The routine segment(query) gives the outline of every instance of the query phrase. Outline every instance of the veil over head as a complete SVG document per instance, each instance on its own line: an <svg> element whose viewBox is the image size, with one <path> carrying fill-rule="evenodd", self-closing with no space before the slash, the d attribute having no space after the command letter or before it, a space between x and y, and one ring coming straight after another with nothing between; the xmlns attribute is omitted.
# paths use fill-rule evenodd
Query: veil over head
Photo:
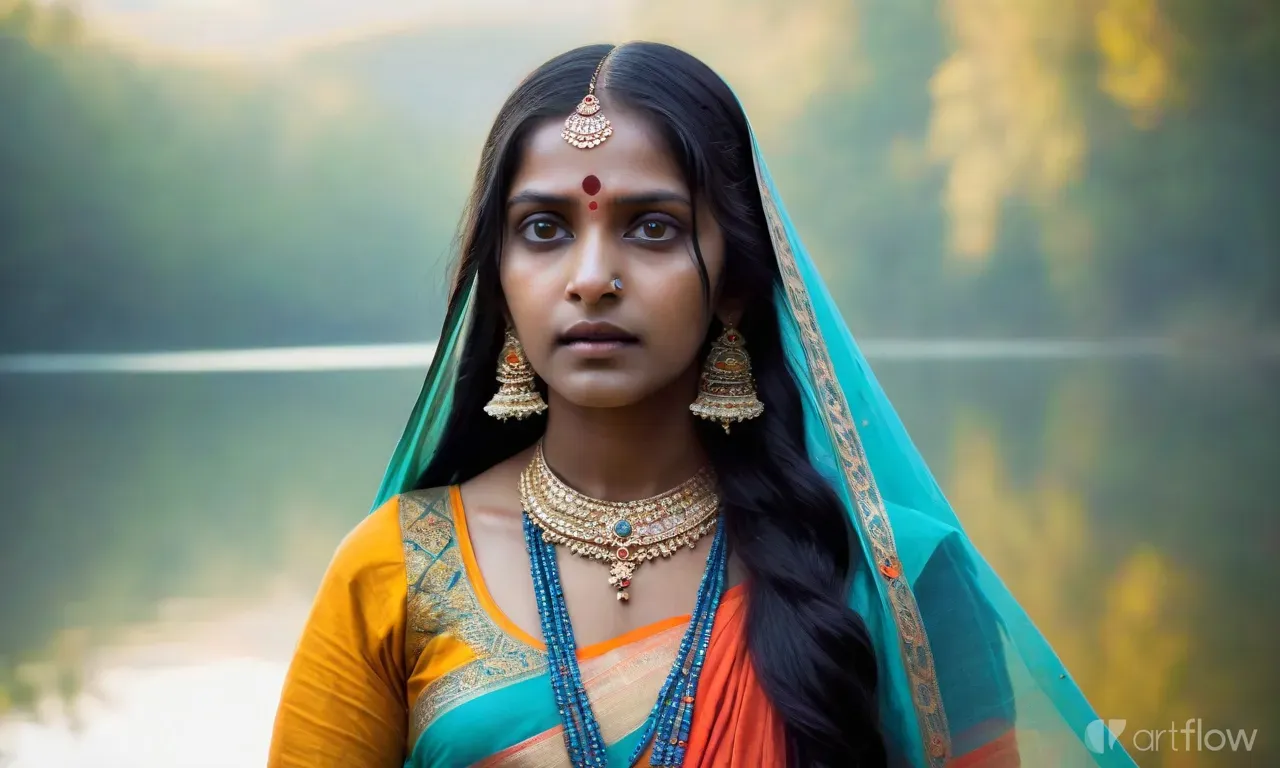
<svg viewBox="0 0 1280 768"><path fill-rule="evenodd" d="M784 209L753 130L755 176L783 283L773 301L789 363L803 396L810 461L837 491L855 532L864 562L853 575L847 601L865 622L874 641L880 668L880 708L892 766L1097 766L1123 768L1136 765L1107 730L1043 636L972 543L865 360ZM434 457L449 418L460 359L474 309L474 282L455 286L448 317L426 380L373 503L375 509L393 496L412 489Z"/></svg>

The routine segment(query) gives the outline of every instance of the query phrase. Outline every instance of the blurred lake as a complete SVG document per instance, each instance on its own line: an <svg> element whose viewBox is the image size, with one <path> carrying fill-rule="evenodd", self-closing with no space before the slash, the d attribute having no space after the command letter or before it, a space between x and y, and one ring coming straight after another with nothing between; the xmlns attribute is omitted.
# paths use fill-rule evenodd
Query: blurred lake
<svg viewBox="0 0 1280 768"><path fill-rule="evenodd" d="M354 372L36 375L0 375L1 468L7 508L0 537L0 713L0 766L31 768L92 764L105 767L256 766L263 762L280 682L318 580L337 542L365 513L420 383L421 371L405 369ZM1280 552L1273 477L1280 416L1280 363L1189 360L1162 357L1052 360L906 360L887 357L875 364L883 383L979 545L1057 648L1104 717L1127 718L1130 728L1168 728L1198 717L1205 728L1260 729L1252 753L1135 753L1142 766L1273 765L1280 754L1266 724L1280 722L1273 648L1280 627L1272 565Z"/></svg>

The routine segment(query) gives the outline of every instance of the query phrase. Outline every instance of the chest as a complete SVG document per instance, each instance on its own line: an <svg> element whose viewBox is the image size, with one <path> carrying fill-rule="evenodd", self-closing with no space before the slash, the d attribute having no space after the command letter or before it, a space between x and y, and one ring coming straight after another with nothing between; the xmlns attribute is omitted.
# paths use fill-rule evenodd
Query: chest
<svg viewBox="0 0 1280 768"><path fill-rule="evenodd" d="M473 765L561 765L565 757L559 709L547 673L548 660L539 637L517 624L496 605L480 572L467 526L443 497L424 494L407 499L402 505L407 591L406 660L410 667L405 694L409 709L408 765L435 767ZM611 749L621 750L611 764L624 765L641 732L660 689L673 664L688 620L677 617L638 627L602 642L580 646L579 661L591 705Z"/></svg>

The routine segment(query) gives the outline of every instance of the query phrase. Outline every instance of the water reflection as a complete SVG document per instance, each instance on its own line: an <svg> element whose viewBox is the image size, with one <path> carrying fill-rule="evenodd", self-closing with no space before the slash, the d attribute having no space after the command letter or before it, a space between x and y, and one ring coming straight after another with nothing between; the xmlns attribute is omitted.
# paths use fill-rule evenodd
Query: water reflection
<svg viewBox="0 0 1280 768"><path fill-rule="evenodd" d="M311 375L0 377L5 439L0 442L0 479L9 497L0 514L0 704L0 754L20 764L47 767L81 763L79 755L110 761L114 744L133 745L120 764L138 767L207 764L223 766L258 765L282 671L317 581L338 539L363 513L419 383L418 374L381 372ZM183 742L199 756L176 757L166 750ZM235 759L223 749L255 756Z"/></svg>
<svg viewBox="0 0 1280 768"><path fill-rule="evenodd" d="M129 631L110 646L94 650L84 662L88 686L69 701L52 696L45 697L34 712L12 717L0 724L0 753L8 754L12 768L94 765L115 768L147 768L151 766L228 767L262 765L270 737L271 724L288 661L289 643L305 616L307 600L301 593L277 595L256 605L227 605L225 601L192 601L162 612L178 614L161 623Z"/></svg>
<svg viewBox="0 0 1280 768"><path fill-rule="evenodd" d="M418 372L375 372L162 376L0 377L0 477L8 494L0 527L0 764L38 768L86 764L129 766L261 766L280 680L312 593L336 542L364 512L420 381ZM1169 752L1139 755L1142 766L1257 765L1275 761L1276 672L1269 653L1280 615L1267 593L1280 537L1270 504L1280 407L1273 396L1280 372L1262 365L1210 369L1160 360L1101 362L880 362L884 384L979 545L1052 641L1104 716L1127 718L1131 728L1159 728L1201 717L1208 727L1263 728L1251 755Z"/></svg>

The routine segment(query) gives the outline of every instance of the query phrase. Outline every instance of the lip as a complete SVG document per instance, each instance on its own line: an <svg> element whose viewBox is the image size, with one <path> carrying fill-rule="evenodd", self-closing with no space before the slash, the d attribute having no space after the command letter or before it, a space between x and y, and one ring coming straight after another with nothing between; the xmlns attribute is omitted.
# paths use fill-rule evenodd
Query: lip
<svg viewBox="0 0 1280 768"><path fill-rule="evenodd" d="M617 325L604 321L581 321L560 332L558 339L559 344L578 353L590 355L609 354L639 343L639 338L634 334Z"/></svg>

